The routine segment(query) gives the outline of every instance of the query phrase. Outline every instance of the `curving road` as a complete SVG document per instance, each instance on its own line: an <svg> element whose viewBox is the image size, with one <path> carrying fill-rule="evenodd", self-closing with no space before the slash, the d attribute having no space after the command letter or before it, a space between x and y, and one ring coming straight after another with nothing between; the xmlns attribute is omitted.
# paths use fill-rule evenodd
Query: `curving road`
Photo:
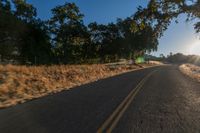
<svg viewBox="0 0 200 133"><path fill-rule="evenodd" d="M124 74L81 86L68 91L66 91L35 100L9 108L0 110L0 133L93 133L97 132L130 133L200 133L200 84L182 74L175 65L169 65L145 69Z"/></svg>

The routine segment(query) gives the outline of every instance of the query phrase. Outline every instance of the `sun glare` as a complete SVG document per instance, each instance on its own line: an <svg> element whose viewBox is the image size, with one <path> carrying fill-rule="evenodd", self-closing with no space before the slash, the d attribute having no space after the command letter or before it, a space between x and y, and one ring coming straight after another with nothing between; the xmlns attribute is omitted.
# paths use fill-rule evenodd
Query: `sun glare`
<svg viewBox="0 0 200 133"><path fill-rule="evenodd" d="M191 45L190 50L190 54L199 55L200 55L200 40L197 41Z"/></svg>

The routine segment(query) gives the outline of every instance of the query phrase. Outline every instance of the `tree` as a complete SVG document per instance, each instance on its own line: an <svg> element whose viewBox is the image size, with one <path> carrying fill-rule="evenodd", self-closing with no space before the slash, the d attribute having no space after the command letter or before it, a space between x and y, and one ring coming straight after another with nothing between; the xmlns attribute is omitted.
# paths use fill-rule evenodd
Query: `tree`
<svg viewBox="0 0 200 133"><path fill-rule="evenodd" d="M160 17L156 18L158 21L162 22L160 27L164 27L167 28L167 27L170 23L172 19L177 18L179 15L184 13L188 15L187 21L192 20L196 18L199 20L200 16L199 11L200 13L200 1L198 0L150 0L149 5L146 9L145 9L148 13L149 11L150 17L159 15L157 16L159 16ZM199 32L200 26L199 22L197 22L194 27L195 28L197 33ZM149 15L145 15L145 16L149 16ZM162 16L160 16L161 15L162 13ZM157 14L158 13L160 14Z"/></svg>
<svg viewBox="0 0 200 133"><path fill-rule="evenodd" d="M45 23L40 20L35 20L33 24L33 21L31 24L27 24L28 29L27 30L25 33L25 35L21 36L22 38L20 39L22 39L19 51L20 51L20 56L23 60L24 64L27 61L32 63L33 64L49 64L53 61L51 61L52 55L51 45L50 41L50 37L47 31L47 27L46 27Z"/></svg>
<svg viewBox="0 0 200 133"><path fill-rule="evenodd" d="M119 52L119 44L121 37L118 26L116 24L112 23L108 24L109 25L104 25L100 24L100 25L95 22L93 23L91 23L88 25L90 34L91 34L91 40L94 47L96 47L95 50L98 56L99 57L103 60L109 57L113 59L111 60L116 60Z"/></svg>
<svg viewBox="0 0 200 133"><path fill-rule="evenodd" d="M162 59L166 59L165 58L164 54L160 54L160 58Z"/></svg>
<svg viewBox="0 0 200 133"><path fill-rule="evenodd" d="M147 53L157 50L158 40L163 34L168 27L172 20L177 18L180 14L185 13L189 15L187 21L189 21L200 17L199 11L200 9L199 0L194 1L184 0L150 0L146 8L138 7L138 11L131 16L124 19L118 19L117 22L104 25L103 24L91 23L87 26L84 25L83 20L84 15L80 11L78 6L74 3L69 3L67 2L63 5L58 6L52 9L53 16L47 23L37 18L37 13L36 8L26 2L26 0L12 0L11 2L8 0L0 0L0 54L2 58L16 59L16 57L19 57L21 62L30 62L33 64L46 64L54 62L55 63L83 63L90 59L101 59L102 62L109 62L118 60L120 58L135 59L139 56L143 56ZM200 32L200 22L197 22L194 26L196 32Z"/></svg>
<svg viewBox="0 0 200 133"><path fill-rule="evenodd" d="M84 44L88 43L89 41L89 35L87 31L87 29L84 25L82 20L84 15L80 13L80 12L79 8L74 4L76 3L65 3L64 5L58 6L53 9L52 10L53 16L50 20L49 22L53 36L53 43L55 47L58 58L64 63L68 63L76 57L81 57L81 56L80 52Z"/></svg>
<svg viewBox="0 0 200 133"><path fill-rule="evenodd" d="M17 38L21 35L23 30L22 26L23 24L12 14L11 7L11 3L7 0L0 0L0 13L1 11L0 20L0 50L1 60L2 60L15 57L18 52L17 53L18 47L18 40Z"/></svg>
<svg viewBox="0 0 200 133"><path fill-rule="evenodd" d="M13 0L13 3L15 7L15 9L13 12L14 16L22 23L22 29L18 30L23 32L22 33L18 38L17 36L18 44L18 50L20 58L23 63L29 62L32 64L46 64L50 63L51 53L51 48L50 39L49 35L47 31L47 27L45 23L39 19L35 18L37 17L37 13L36 8L29 4L24 0Z"/></svg>
<svg viewBox="0 0 200 133"><path fill-rule="evenodd" d="M30 23L31 22L36 18L37 14L36 8L32 6L33 5L27 3L26 0L12 0L15 6L16 10L14 11L14 15L18 18L26 22L26 23Z"/></svg>
<svg viewBox="0 0 200 133"><path fill-rule="evenodd" d="M40 64L45 64L50 63L51 48L50 39L44 22L36 18L36 9L31 5L26 3L26 1L20 0L15 0L11 1L14 3L11 3L7 0L1 0L0 3L0 13L1 11L0 20L0 50L1 58L4 59L10 59L19 61L24 63L28 62ZM14 5L13 9L10 5Z"/></svg>
<svg viewBox="0 0 200 133"><path fill-rule="evenodd" d="M125 58L137 58L137 56L141 56L144 55L145 52L150 52L156 50L158 45L158 39L155 35L154 37L154 31L150 24L143 21L139 21L135 20L135 16L131 17L129 17L124 20L118 20L118 24L120 29L120 33L122 34L123 40L123 45L121 45L121 52Z"/></svg>

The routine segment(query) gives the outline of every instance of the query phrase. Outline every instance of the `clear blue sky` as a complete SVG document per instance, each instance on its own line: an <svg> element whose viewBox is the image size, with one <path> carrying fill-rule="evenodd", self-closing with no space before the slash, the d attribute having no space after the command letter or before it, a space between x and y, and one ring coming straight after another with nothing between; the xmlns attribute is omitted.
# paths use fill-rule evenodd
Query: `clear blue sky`
<svg viewBox="0 0 200 133"><path fill-rule="evenodd" d="M84 20L85 24L95 21L99 23L105 24L107 23L116 21L117 18L125 18L133 14L137 9L139 5L143 6L143 7L147 5L148 0L27 0L29 4L30 3L33 4L37 9L39 18L43 19L47 19L51 17L51 11L49 11L57 5L61 5L65 3L66 1L69 2L75 2L79 7L81 11L85 16ZM200 42L192 27L193 23L186 23L184 22L185 18L185 16L183 15L179 17L179 19L180 23L176 24L173 22L165 33L163 37L159 40L160 44L159 43L158 51L151 54L156 55L158 55L157 56L162 53L166 55L170 52L176 53L177 52L181 52L187 54L199 54L200 56ZM195 46L198 42L199 46Z"/></svg>

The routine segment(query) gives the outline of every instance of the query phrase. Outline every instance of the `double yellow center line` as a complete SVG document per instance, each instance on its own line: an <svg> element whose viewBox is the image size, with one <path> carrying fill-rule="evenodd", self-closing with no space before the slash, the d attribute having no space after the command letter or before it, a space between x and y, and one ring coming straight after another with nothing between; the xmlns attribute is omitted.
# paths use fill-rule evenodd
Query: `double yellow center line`
<svg viewBox="0 0 200 133"><path fill-rule="evenodd" d="M97 131L97 133L111 133L124 113L129 106L130 104L133 100L144 84L147 80L156 70L153 71L143 78L139 83L129 94L116 109L110 116Z"/></svg>

